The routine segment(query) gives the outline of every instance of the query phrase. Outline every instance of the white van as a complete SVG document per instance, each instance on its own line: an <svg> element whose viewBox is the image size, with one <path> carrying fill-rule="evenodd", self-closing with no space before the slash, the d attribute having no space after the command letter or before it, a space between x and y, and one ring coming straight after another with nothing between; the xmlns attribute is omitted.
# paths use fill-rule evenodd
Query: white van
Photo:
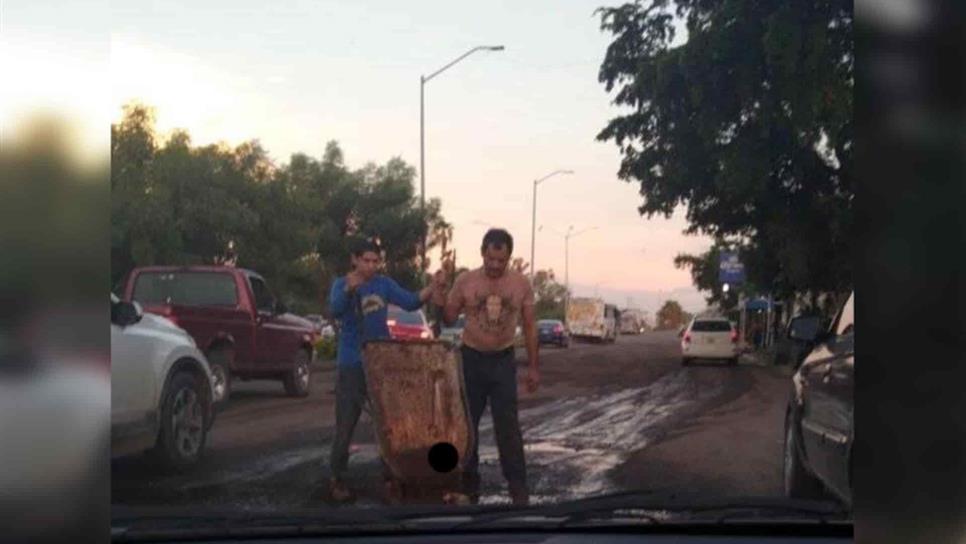
<svg viewBox="0 0 966 544"><path fill-rule="evenodd" d="M600 298L574 298L569 300L567 307L566 325L571 337L597 341L614 342L618 336L619 319L617 307L606 303Z"/></svg>

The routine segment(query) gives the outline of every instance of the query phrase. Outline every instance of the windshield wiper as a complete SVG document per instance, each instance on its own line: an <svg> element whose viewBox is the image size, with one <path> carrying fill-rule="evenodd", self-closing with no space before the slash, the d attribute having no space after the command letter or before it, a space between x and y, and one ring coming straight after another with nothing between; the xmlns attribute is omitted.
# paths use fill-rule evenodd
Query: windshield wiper
<svg viewBox="0 0 966 544"><path fill-rule="evenodd" d="M694 501L672 498L648 492L625 492L541 506L482 513L455 527L461 529L526 522L539 523L560 527L600 521L653 525L710 523L714 524L767 522L812 523L850 523L850 513L834 502L762 497Z"/></svg>
<svg viewBox="0 0 966 544"><path fill-rule="evenodd" d="M282 515L277 512L134 512L130 515L115 515L112 520L112 540L119 542L156 538L285 535L394 534L418 532L509 529L549 529L633 526L681 528L706 525L723 526L743 524L786 524L840 526L851 530L850 514L846 509L832 502L795 500L768 497L693 501L649 492L627 492L523 508L506 506L432 507L396 507L372 509L291 510Z"/></svg>
<svg viewBox="0 0 966 544"><path fill-rule="evenodd" d="M138 541L146 539L189 537L193 538L216 537L287 536L321 534L355 534L363 530L375 533L397 533L409 529L402 524L373 510L340 509L280 515L276 512L181 512L132 514L112 517L112 541L117 542Z"/></svg>

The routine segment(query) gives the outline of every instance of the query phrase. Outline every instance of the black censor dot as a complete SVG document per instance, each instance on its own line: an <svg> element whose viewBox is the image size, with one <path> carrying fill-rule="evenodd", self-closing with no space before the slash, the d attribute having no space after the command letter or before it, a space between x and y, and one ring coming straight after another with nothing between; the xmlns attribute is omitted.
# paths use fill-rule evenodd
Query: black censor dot
<svg viewBox="0 0 966 544"><path fill-rule="evenodd" d="M451 444L447 442L441 442L432 446L428 453L428 460L429 464L436 472L443 473L448 473L455 469L459 461L459 455L457 449Z"/></svg>

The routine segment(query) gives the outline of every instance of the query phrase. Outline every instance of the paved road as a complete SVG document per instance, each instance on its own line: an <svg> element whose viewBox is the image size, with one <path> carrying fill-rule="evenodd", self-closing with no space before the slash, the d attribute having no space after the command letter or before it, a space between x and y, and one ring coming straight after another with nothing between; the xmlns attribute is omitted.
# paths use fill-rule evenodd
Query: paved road
<svg viewBox="0 0 966 544"><path fill-rule="evenodd" d="M520 408L533 501L555 501L630 489L699 496L779 495L781 488L782 420L789 387L788 373L744 359L738 367L710 364L681 367L677 338L670 332L652 332L637 336L621 336L616 344L574 344L568 349L546 348L541 352L544 386L534 395L522 394ZM312 394L304 400L285 397L281 384L270 382L236 383L230 406L220 414L211 432L205 456L197 466L179 474L164 474L145 455L116 460L112 467L113 503L129 505L202 505L260 509L327 503L328 457L334 417L333 370L327 366L313 376ZM367 416L363 416L353 445L349 478L359 495L358 506L381 504L381 488L375 439ZM507 501L488 414L484 416L480 431L484 503Z"/></svg>

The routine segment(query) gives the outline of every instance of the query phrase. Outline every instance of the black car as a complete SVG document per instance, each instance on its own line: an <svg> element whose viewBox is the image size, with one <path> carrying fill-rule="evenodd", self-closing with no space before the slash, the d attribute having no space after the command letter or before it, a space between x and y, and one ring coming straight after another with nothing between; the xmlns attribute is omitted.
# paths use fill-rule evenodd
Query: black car
<svg viewBox="0 0 966 544"><path fill-rule="evenodd" d="M784 484L786 496L796 498L818 498L831 494L850 507L852 503L852 464L854 389L854 295L853 291L828 330L819 332L813 339L815 347L805 359L793 377L793 389L786 414L784 454Z"/></svg>
<svg viewBox="0 0 966 544"><path fill-rule="evenodd" d="M569 335L562 321L558 320L541 320L537 322L538 336L538 342L540 345L551 344L564 348L569 347L570 339Z"/></svg>

